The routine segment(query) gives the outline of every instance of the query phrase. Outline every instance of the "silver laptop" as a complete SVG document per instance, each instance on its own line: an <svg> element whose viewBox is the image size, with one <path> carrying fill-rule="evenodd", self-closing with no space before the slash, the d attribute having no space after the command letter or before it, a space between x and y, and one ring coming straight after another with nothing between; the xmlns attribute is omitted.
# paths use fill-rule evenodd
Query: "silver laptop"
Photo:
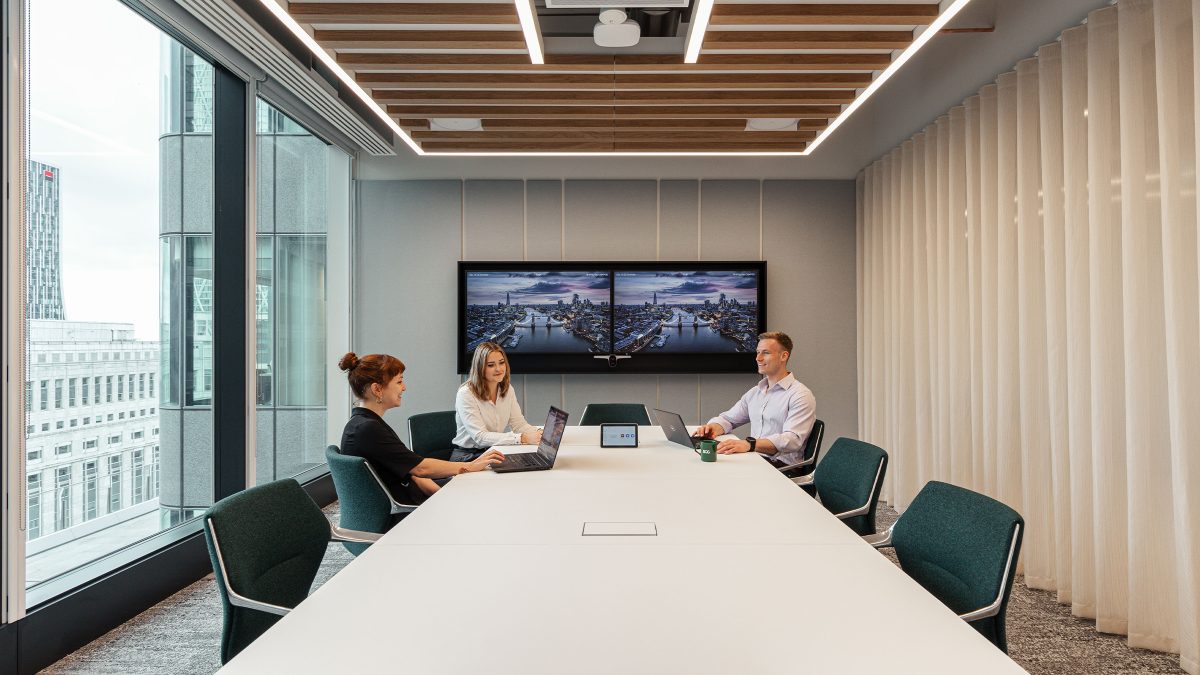
<svg viewBox="0 0 1200 675"><path fill-rule="evenodd" d="M552 469L564 434L568 413L551 405L540 442L536 453L521 453L508 455L504 461L492 465L491 469L497 473L544 470ZM499 449L503 452L502 445Z"/></svg>
<svg viewBox="0 0 1200 675"><path fill-rule="evenodd" d="M699 442L706 439L702 436L690 436L682 417L677 413L658 409L654 409L656 419L663 430L668 440L684 447L695 449L699 447Z"/></svg>

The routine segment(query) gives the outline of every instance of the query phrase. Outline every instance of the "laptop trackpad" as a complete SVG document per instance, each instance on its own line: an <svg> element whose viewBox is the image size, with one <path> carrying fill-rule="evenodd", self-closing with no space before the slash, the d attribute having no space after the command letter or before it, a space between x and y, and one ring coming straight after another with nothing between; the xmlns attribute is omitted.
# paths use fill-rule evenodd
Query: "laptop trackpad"
<svg viewBox="0 0 1200 675"><path fill-rule="evenodd" d="M582 536L657 536L657 531L655 522L584 522Z"/></svg>

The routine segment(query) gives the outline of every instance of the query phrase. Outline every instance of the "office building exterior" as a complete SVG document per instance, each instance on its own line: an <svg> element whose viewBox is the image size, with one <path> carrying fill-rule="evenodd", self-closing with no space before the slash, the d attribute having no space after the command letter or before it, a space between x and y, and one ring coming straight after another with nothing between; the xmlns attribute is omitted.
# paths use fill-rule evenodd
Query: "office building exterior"
<svg viewBox="0 0 1200 675"><path fill-rule="evenodd" d="M27 317L31 319L64 319L64 314L61 279L60 168L32 160L28 162L27 179L27 208L26 251L25 264Z"/></svg>

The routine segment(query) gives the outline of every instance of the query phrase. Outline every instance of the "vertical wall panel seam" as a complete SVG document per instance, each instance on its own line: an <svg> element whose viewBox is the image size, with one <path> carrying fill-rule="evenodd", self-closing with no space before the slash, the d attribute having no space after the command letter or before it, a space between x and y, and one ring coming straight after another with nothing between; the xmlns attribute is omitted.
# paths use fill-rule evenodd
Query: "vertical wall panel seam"
<svg viewBox="0 0 1200 675"><path fill-rule="evenodd" d="M759 193L758 197L759 201L759 207L758 211L759 219L759 259L762 260L764 251L764 240L763 213L764 209L763 205L764 199L764 179L759 179Z"/></svg>

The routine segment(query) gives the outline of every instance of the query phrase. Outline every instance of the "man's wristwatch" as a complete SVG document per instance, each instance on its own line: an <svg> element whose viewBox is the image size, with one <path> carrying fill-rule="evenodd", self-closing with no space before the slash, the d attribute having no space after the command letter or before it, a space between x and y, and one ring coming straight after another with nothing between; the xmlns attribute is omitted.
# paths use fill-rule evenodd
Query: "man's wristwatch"
<svg viewBox="0 0 1200 675"><path fill-rule="evenodd" d="M757 440L755 437L748 436L745 440L749 443L750 446L748 451L752 452L755 451L756 444Z"/></svg>

